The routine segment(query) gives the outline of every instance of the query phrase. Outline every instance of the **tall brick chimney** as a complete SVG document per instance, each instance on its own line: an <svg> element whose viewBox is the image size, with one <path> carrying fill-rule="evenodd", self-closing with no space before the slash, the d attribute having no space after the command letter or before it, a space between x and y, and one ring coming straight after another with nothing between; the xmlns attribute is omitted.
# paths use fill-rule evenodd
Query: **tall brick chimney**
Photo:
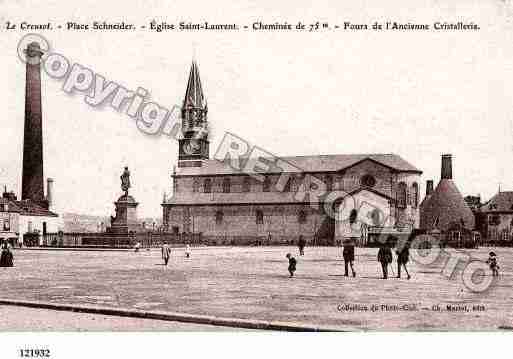
<svg viewBox="0 0 513 359"><path fill-rule="evenodd" d="M28 45L25 51L27 57L26 70L25 111L24 136L23 162L22 183L22 200L32 200L48 208L44 196L43 159L42 122L41 93L41 80L40 67L41 57L43 54L38 43L34 42Z"/></svg>
<svg viewBox="0 0 513 359"><path fill-rule="evenodd" d="M442 155L441 174L441 179L452 179L452 155L450 154L444 154Z"/></svg>
<svg viewBox="0 0 513 359"><path fill-rule="evenodd" d="M434 189L434 181L432 180L427 180L426 185L426 196L428 196L432 194Z"/></svg>
<svg viewBox="0 0 513 359"><path fill-rule="evenodd" d="M53 193L54 181L52 178L48 178L47 180L47 184L46 201L48 204L48 209L50 209L51 211L53 204Z"/></svg>

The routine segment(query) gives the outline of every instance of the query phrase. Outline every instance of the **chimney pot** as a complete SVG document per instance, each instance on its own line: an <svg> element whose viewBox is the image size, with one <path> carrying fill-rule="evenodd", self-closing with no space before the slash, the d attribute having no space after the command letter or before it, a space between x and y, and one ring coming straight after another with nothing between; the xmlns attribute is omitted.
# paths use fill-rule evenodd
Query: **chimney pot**
<svg viewBox="0 0 513 359"><path fill-rule="evenodd" d="M432 180L427 180L426 185L426 196L428 196L432 194L434 190L434 181Z"/></svg>
<svg viewBox="0 0 513 359"><path fill-rule="evenodd" d="M441 179L452 179L452 155L450 154L444 154L442 155L441 174Z"/></svg>
<svg viewBox="0 0 513 359"><path fill-rule="evenodd" d="M47 181L47 191L46 200L48 204L48 208L50 209L52 208L53 200L53 187L54 181L52 178L48 178Z"/></svg>

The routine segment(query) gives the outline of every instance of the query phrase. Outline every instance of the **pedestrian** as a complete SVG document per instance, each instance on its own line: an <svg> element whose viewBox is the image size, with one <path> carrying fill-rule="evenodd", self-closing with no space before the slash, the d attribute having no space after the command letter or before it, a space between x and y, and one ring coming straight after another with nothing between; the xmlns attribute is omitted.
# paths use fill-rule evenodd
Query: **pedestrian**
<svg viewBox="0 0 513 359"><path fill-rule="evenodd" d="M137 242L134 247L135 252L138 252L141 246L140 242Z"/></svg>
<svg viewBox="0 0 513 359"><path fill-rule="evenodd" d="M0 263L0 267L13 267L13 256L9 243L5 242L3 242L1 246Z"/></svg>
<svg viewBox="0 0 513 359"><path fill-rule="evenodd" d="M190 244L186 244L185 251L186 258L190 258L191 253L191 249L189 245Z"/></svg>
<svg viewBox="0 0 513 359"><path fill-rule="evenodd" d="M168 263L170 256L171 250L167 243L165 241L162 247L162 257L166 266L168 265Z"/></svg>
<svg viewBox="0 0 513 359"><path fill-rule="evenodd" d="M299 255L302 256L304 255L304 249L306 245L306 242L303 236L301 234L299 237L298 243Z"/></svg>
<svg viewBox="0 0 513 359"><path fill-rule="evenodd" d="M289 262L288 270L290 274L290 277L293 277L294 273L296 270L296 266L297 262L295 258L289 253L287 253L286 258L288 258Z"/></svg>
<svg viewBox="0 0 513 359"><path fill-rule="evenodd" d="M355 246L355 242L353 238L348 238L344 240L343 245L343 256L345 269L345 273L344 276L348 277L348 266L350 266L352 273L353 277L357 276L354 270L353 263L355 258L354 254L355 250L354 248Z"/></svg>
<svg viewBox="0 0 513 359"><path fill-rule="evenodd" d="M409 260L409 243L404 243L404 245L396 251L397 257L397 265L398 271L397 278L401 278L401 267L404 267L404 269L407 275L407 279L410 280L411 278L406 266Z"/></svg>
<svg viewBox="0 0 513 359"><path fill-rule="evenodd" d="M383 279L387 279L388 277L388 266L392 261L392 253L389 242L385 242L387 243L381 244L380 249L379 249L377 258L381 265L383 274Z"/></svg>
<svg viewBox="0 0 513 359"><path fill-rule="evenodd" d="M498 265L497 258L496 254L492 251L489 253L489 257L486 263L488 263L492 272L492 276L498 276L499 274L498 270L501 268Z"/></svg>

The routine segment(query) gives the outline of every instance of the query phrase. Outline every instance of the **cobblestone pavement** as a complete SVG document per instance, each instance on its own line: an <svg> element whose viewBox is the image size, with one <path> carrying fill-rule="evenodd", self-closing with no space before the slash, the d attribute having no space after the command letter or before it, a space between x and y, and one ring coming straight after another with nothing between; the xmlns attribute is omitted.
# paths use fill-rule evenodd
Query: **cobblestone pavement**
<svg viewBox="0 0 513 359"><path fill-rule="evenodd" d="M380 267L376 261L377 249L357 247L355 267L358 277L343 277L342 248L321 247L317 248L307 247L305 257L298 257L296 247L251 247L215 248L193 249L192 258L186 259L183 249L173 249L169 266L163 266L158 250L135 252L23 250L15 250L15 268L0 268L0 298L46 301L58 303L84 304L209 315L223 317L291 322L359 330L494 330L513 327L513 250L506 248L493 249L498 255L501 274L497 283L485 293L473 293L464 286L458 272L450 280L440 273L446 259L427 267L414 263L408 264L413 279L381 279ZM288 279L286 253L292 252L298 259L296 276ZM489 248L467 251L476 259L486 260ZM446 311L447 305L466 306L466 310ZM80 329L96 328L91 321L86 320ZM347 305L361 308L356 310L341 310ZM375 304L379 306L377 311L365 310ZM160 322L162 330L173 329ZM441 311L432 311L434 305L439 305ZM35 329L46 328L35 323Z"/></svg>
<svg viewBox="0 0 513 359"><path fill-rule="evenodd" d="M231 328L214 326L146 319L121 317L104 315L81 313L14 306L10 306L0 305L0 331L101 331L216 331L223 331L234 330Z"/></svg>

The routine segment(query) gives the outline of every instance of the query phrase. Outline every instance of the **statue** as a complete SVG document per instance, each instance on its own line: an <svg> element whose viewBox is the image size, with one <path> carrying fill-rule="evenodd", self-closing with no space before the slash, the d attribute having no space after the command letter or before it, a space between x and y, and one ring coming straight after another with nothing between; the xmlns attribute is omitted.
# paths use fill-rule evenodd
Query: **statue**
<svg viewBox="0 0 513 359"><path fill-rule="evenodd" d="M128 169L128 167L125 167L124 171L120 178L121 180L121 188L125 193L125 195L128 195L128 191L131 186L130 185L130 173Z"/></svg>

